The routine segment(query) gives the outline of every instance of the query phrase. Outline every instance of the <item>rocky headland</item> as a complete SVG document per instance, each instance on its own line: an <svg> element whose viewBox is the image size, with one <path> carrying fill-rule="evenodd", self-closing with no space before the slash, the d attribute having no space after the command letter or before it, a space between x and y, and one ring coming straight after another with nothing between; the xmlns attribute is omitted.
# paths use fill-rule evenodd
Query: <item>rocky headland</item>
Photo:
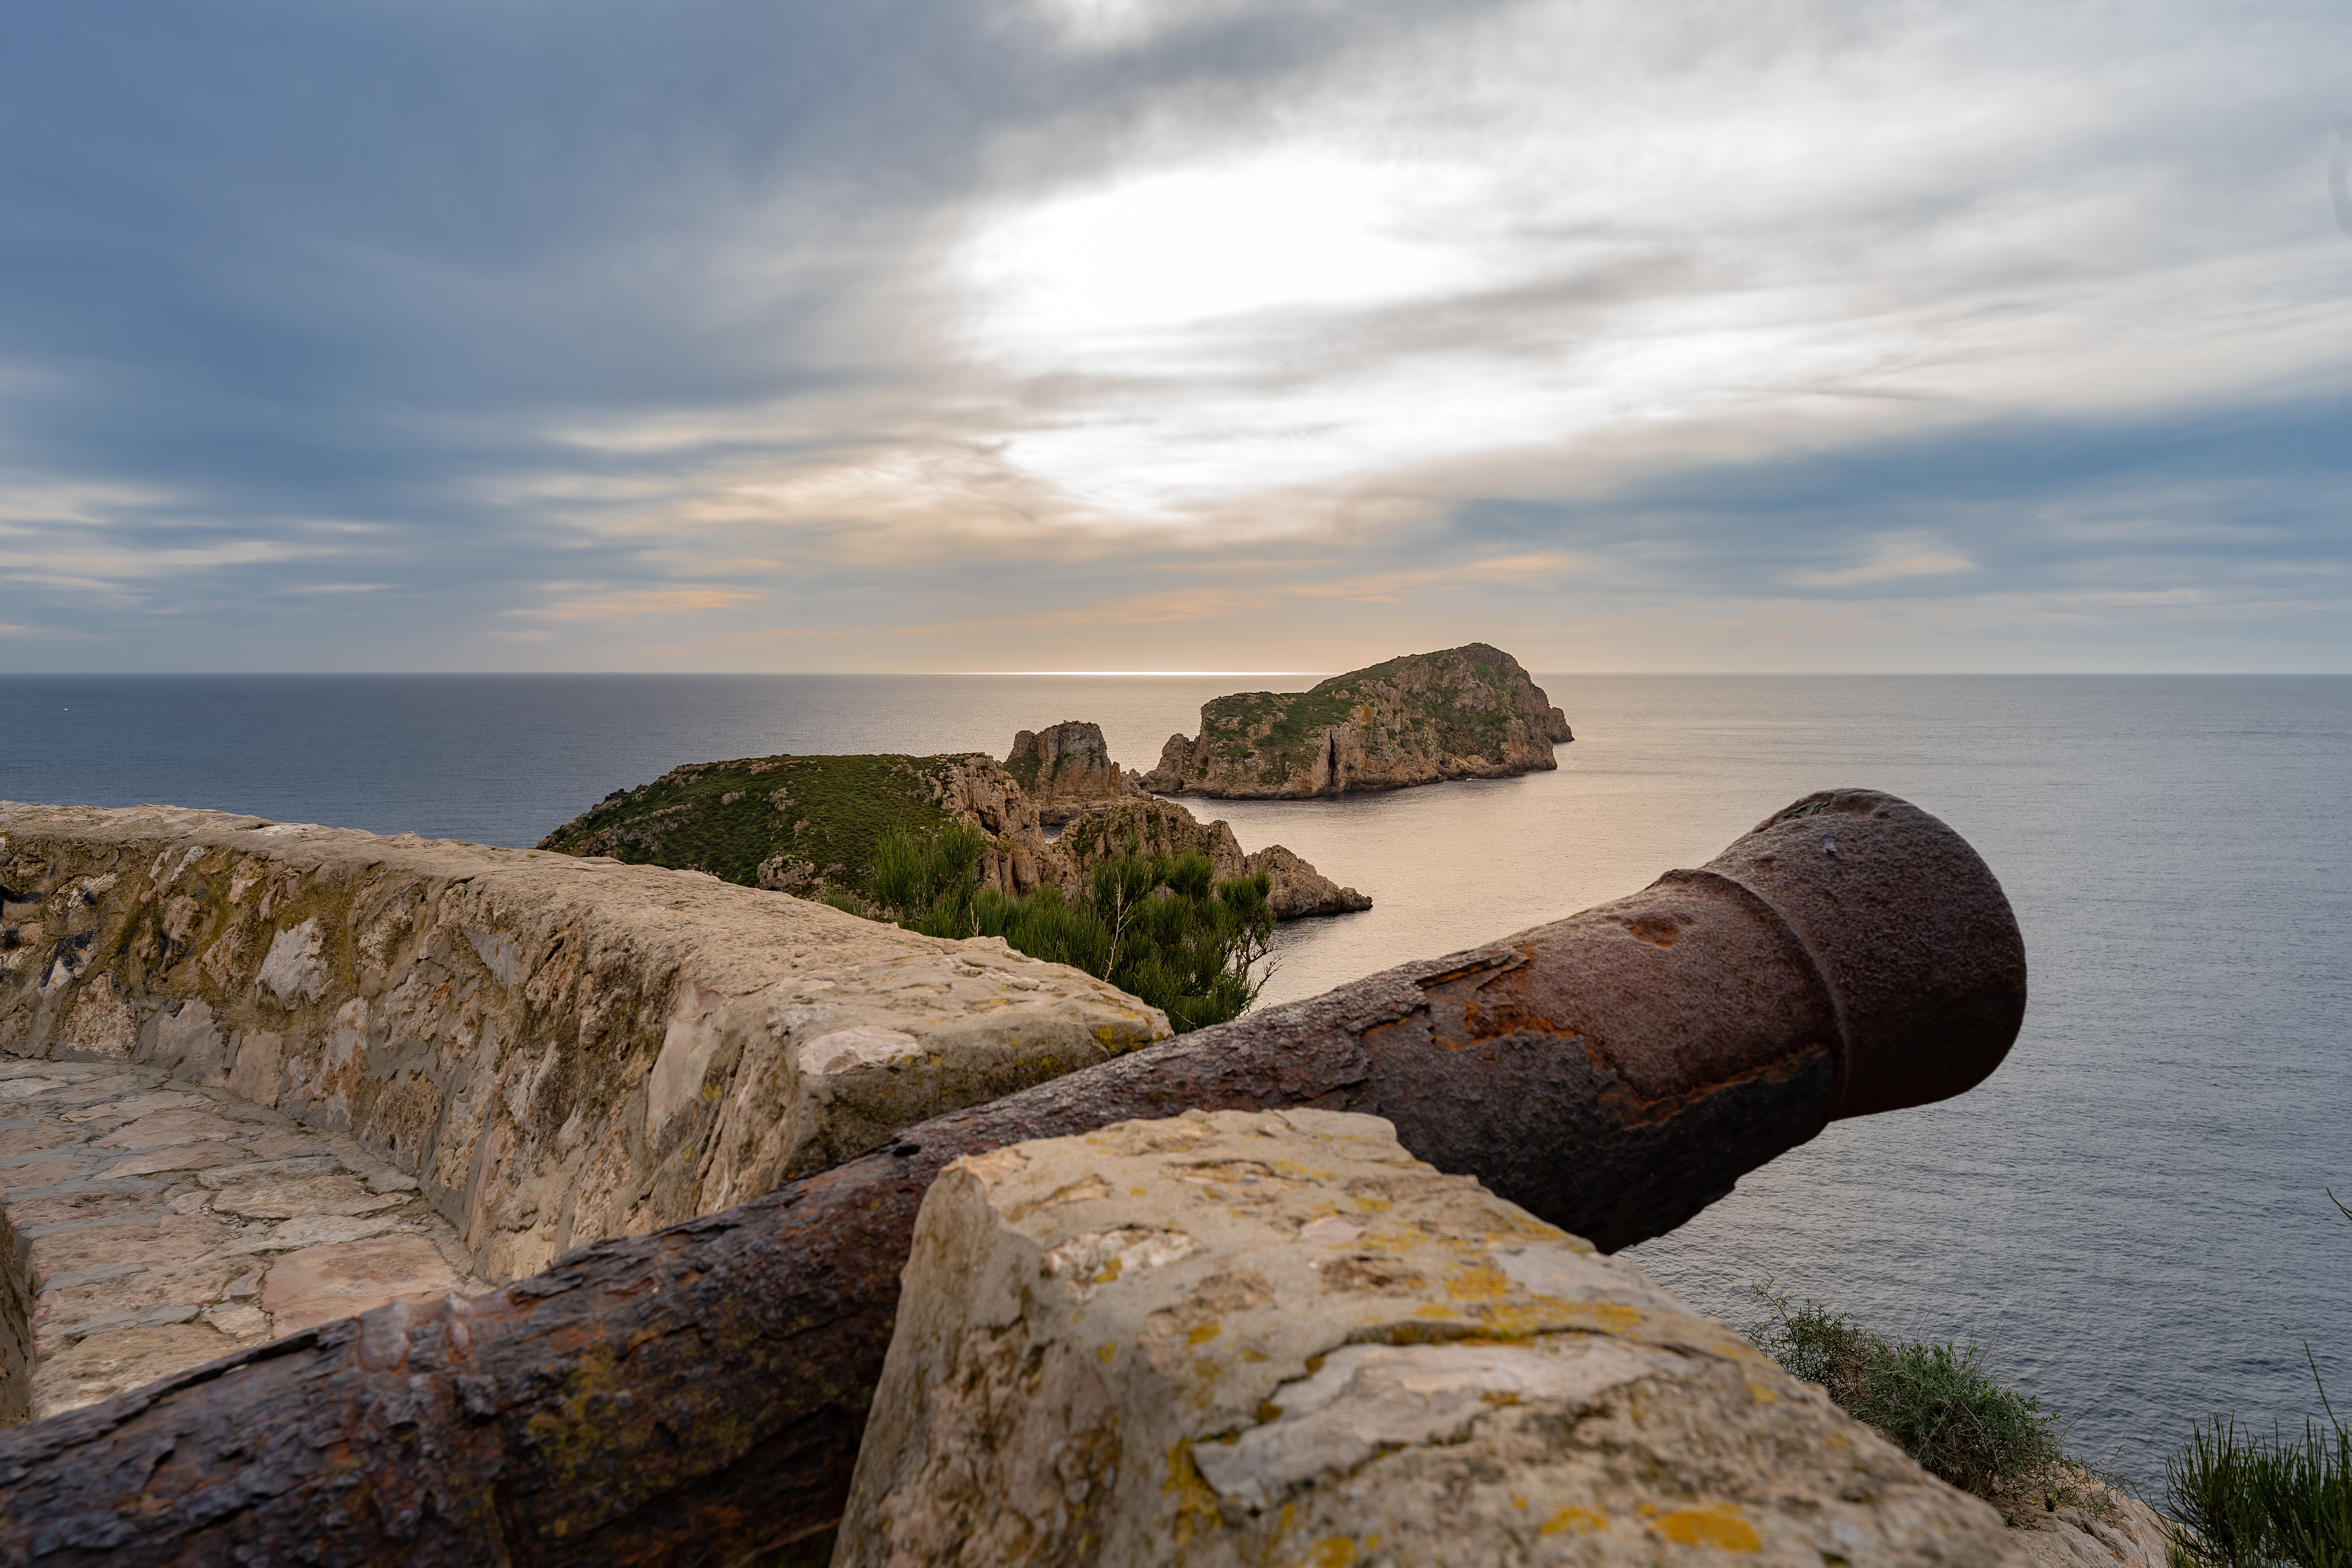
<svg viewBox="0 0 2352 1568"><path fill-rule="evenodd" d="M1574 739L1565 717L1511 655L1475 642L1456 648L1402 657L1325 680L1303 693L1248 692L1219 698L1202 707L1199 736L1172 735L1142 785L1155 794L1248 798L1315 796L1551 770L1557 766L1553 746Z"/></svg>
<svg viewBox="0 0 2352 1568"><path fill-rule="evenodd" d="M681 765L646 786L616 792L542 839L541 849L706 872L724 881L818 900L845 895L853 905L870 899L874 848L890 829L931 834L950 821L967 824L983 834L981 877L1008 897L1052 885L1073 897L1084 888L1096 862L1134 847L1146 854L1202 852L1222 878L1266 872L1277 920L1369 909L1371 900L1323 876L1310 864L1279 844L1245 855L1224 821L1201 822L1181 805L1154 799L1107 755L1098 725L1067 721L1043 731L1021 731L1005 763L981 753L939 755L774 756ZM1048 822L1068 824L1056 840L1045 836Z"/></svg>

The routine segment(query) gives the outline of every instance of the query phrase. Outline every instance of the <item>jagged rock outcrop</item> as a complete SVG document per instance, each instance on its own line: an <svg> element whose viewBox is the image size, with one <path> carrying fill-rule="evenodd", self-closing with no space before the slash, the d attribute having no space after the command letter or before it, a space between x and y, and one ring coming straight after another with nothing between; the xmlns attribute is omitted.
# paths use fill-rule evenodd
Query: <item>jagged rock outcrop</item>
<svg viewBox="0 0 2352 1568"><path fill-rule="evenodd" d="M1301 1110L1202 1112L1003 1147L948 1164L925 1196L834 1561L839 1568L924 1568L1018 1562L1234 1568L1251 1563L1822 1563L1989 1568L2011 1559L2000 1515L1927 1474L1892 1444L1773 1364L1727 1325L1702 1318L1638 1273L1459 1175L1442 1173L1407 1153L1381 1118Z"/></svg>
<svg viewBox="0 0 2352 1568"><path fill-rule="evenodd" d="M1042 823L1062 824L1076 816L1101 812L1123 801L1150 800L1150 795L1109 756L1099 725L1089 721L1066 721L1039 731L1019 731L1003 766L1036 806Z"/></svg>
<svg viewBox="0 0 2352 1568"><path fill-rule="evenodd" d="M985 754L973 753L933 759L943 765L929 772L933 803L944 813L980 829L989 839L982 854L981 875L1008 895L1025 894L1044 883L1060 879L1058 859L1043 833L1038 805L1013 775Z"/></svg>
<svg viewBox="0 0 2352 1568"><path fill-rule="evenodd" d="M417 1178L425 1200L458 1228L474 1272L495 1281L531 1273L573 1245L641 1232L727 1205L885 1142L905 1123L1001 1095L1168 1036L1163 1015L1091 975L979 942L944 941L678 870L160 806L109 810L0 803L0 1052L19 1057L126 1060L160 1068L354 1137L367 1152Z"/></svg>
<svg viewBox="0 0 2352 1568"><path fill-rule="evenodd" d="M1353 911L1371 908L1371 900L1350 887L1342 887L1323 877L1311 864L1279 844L1244 855L1229 825L1221 819L1203 823L1176 803L1147 800L1118 804L1072 823L1054 844L1070 868L1066 891L1077 891L1095 862L1133 847L1145 855L1200 853L1209 858L1219 879L1265 872L1269 879L1269 902L1277 920Z"/></svg>
<svg viewBox="0 0 2352 1568"><path fill-rule="evenodd" d="M1225 696L1204 705L1198 737L1171 736L1158 766L1140 777L1143 786L1157 794L1244 798L1310 796L1551 770L1557 766L1552 745L1574 739L1564 715L1509 655L1483 643L1402 658L1325 680L1304 693L1252 692Z"/></svg>
<svg viewBox="0 0 2352 1568"><path fill-rule="evenodd" d="M1269 878L1269 902L1278 919L1352 912L1371 908L1372 899L1351 887L1344 887L1321 875L1315 867L1283 846L1275 845L1244 857L1242 870L1246 876L1265 872Z"/></svg>

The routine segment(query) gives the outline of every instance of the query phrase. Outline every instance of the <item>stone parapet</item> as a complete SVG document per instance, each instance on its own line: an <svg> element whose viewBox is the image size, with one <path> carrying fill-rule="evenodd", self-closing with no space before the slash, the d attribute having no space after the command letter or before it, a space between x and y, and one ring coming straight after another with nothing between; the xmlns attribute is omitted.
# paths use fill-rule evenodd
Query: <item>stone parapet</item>
<svg viewBox="0 0 2352 1568"><path fill-rule="evenodd" d="M836 1568L1080 1563L1170 1565L1709 1563L1990 1565L2014 1551L1995 1510L1937 1480L1811 1385L1792 1380L1726 1325L1699 1316L1634 1270L1485 1190L1413 1159L1378 1117L1295 1110L1190 1113L965 1156L943 1170L921 1206L891 1343L834 1558Z"/></svg>
<svg viewBox="0 0 2352 1568"><path fill-rule="evenodd" d="M0 803L0 1053L144 1065L340 1133L418 1183L424 1200L456 1227L473 1272L493 1282L531 1274L576 1244L648 1230L736 1203L886 1142L898 1127L1021 1089L1168 1035L1163 1016L1079 971L1028 960L995 943L943 942L693 872L158 806L108 810Z"/></svg>

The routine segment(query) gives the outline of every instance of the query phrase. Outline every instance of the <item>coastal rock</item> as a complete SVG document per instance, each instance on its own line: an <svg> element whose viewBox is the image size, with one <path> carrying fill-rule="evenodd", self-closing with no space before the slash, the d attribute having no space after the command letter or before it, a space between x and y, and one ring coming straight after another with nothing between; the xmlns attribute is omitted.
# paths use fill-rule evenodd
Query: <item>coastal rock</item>
<svg viewBox="0 0 2352 1568"><path fill-rule="evenodd" d="M1558 766L1552 746L1574 739L1565 718L1509 654L1475 642L1458 648L1403 657L1323 681L1304 693L1251 692L1221 697L1203 706L1198 737L1171 736L1157 767L1141 776L1142 785L1156 794L1243 798L1313 796L1550 770Z"/></svg>
<svg viewBox="0 0 2352 1568"><path fill-rule="evenodd" d="M979 828L989 840L982 856L982 877L1009 895L1024 894L1046 881L1061 879L1055 856L1043 834L1039 806L1012 773L985 754L973 753L932 759L940 765L931 774L934 805L948 815Z"/></svg>
<svg viewBox="0 0 2352 1568"><path fill-rule="evenodd" d="M1726 1325L1699 1317L1629 1266L1404 1152L1377 1117L1299 1110L1200 1113L1013 1145L949 1164L925 1198L834 1563L844 1568L1029 1563L1219 1565L1269 1563L1697 1563L1986 1565L2011 1561L1999 1515L1933 1478L1814 1388L1788 1377Z"/></svg>
<svg viewBox="0 0 2352 1568"><path fill-rule="evenodd" d="M1320 874L1315 867L1283 846L1275 845L1244 856L1242 868L1244 875L1267 874L1270 882L1269 903L1278 920L1358 911L1370 908L1373 900L1352 887L1343 887Z"/></svg>
<svg viewBox="0 0 2352 1568"><path fill-rule="evenodd" d="M1099 725L1081 721L1066 721L1038 731L1019 731L1003 766L1036 806L1041 822L1057 825L1124 801L1150 799L1149 794L1109 758Z"/></svg>
<svg viewBox="0 0 2352 1568"><path fill-rule="evenodd" d="M689 1219L877 1147L907 1123L994 1098L1169 1036L1163 1015L1087 973L983 945L933 938L691 871L162 807L104 809L0 804L0 1053L21 1058L110 1059L184 1071L336 1133L417 1180L425 1201L457 1228L471 1272L496 1282L535 1272L571 1247ZM278 1209L365 1217L370 1198L254 1187L228 1204L254 1221ZM181 1106L131 1122L113 1145L120 1158L213 1136ZM939 796L1021 828L1018 788L991 805L984 769L944 771Z"/></svg>
<svg viewBox="0 0 2352 1568"><path fill-rule="evenodd" d="M1280 844L1244 855L1229 825L1221 819L1203 823L1177 803L1146 800L1120 803L1071 823L1054 845L1070 868L1065 890L1077 892L1096 861L1133 848L1145 855L1200 853L1209 858L1219 879L1265 873L1269 876L1269 904L1277 920L1353 911L1372 907L1370 899L1352 889L1339 886Z"/></svg>
<svg viewBox="0 0 2352 1568"><path fill-rule="evenodd" d="M1157 801L1125 803L1070 823L1055 842L1055 848L1071 867L1071 892L1083 886L1087 873L1097 861L1130 851L1146 856L1200 854L1209 858L1219 879L1242 875L1245 858L1229 825L1222 820L1202 822L1179 804Z"/></svg>
<svg viewBox="0 0 2352 1568"><path fill-rule="evenodd" d="M2170 1539L2162 1517L2144 1501L2092 1482L2093 1508L2069 1503L2054 1508L2026 1506L2015 1512L2011 1538L2021 1563L2033 1568L2168 1568L2172 1560Z"/></svg>

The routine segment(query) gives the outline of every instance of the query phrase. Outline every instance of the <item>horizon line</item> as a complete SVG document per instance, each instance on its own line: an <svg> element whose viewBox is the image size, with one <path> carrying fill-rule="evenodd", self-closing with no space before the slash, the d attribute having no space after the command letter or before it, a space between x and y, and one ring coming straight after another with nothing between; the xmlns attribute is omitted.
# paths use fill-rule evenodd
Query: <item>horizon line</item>
<svg viewBox="0 0 2352 1568"><path fill-rule="evenodd" d="M241 678L322 679L394 677L698 678L827 676L935 678L949 677L1163 678L1228 679L1324 675L1331 671L1307 669L1279 670L1050 670L1030 669L939 670L541 669L424 669L409 668L319 670L169 669L0 670L0 680L114 678L167 679ZM1971 669L1852 670L1848 669L1720 669L1704 670L1543 669L1526 666L1531 675L1595 679L1892 679L2179 678L2352 679L2352 669L2135 669L2062 668L2030 670Z"/></svg>

